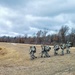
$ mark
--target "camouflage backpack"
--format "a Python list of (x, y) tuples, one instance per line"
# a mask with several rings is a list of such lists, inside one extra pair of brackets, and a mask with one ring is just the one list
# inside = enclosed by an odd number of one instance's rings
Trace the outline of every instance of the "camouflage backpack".
[(55, 45), (54, 48), (54, 50), (59, 50), (59, 48), (60, 50), (59, 45)]
[(45, 46), (45, 49), (46, 51), (50, 51), (51, 47), (47, 46)]
[(64, 45), (63, 43), (61, 46), (61, 49), (65, 49), (66, 47), (65, 43)]
[(71, 42), (69, 42), (69, 47), (72, 47), (73, 45), (73, 43)]
[(36, 47), (34, 46), (30, 46), (30, 52), (32, 52), (36, 53)]

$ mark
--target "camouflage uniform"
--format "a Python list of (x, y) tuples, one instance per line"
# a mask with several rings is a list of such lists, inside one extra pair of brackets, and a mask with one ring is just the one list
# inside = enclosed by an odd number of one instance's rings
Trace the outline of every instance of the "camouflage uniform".
[(61, 44), (61, 48), (62, 50), (61, 54), (64, 55), (64, 50), (66, 47), (66, 45), (65, 44)]
[(34, 46), (30, 46), (30, 55), (31, 59), (38, 58), (33, 54), (36, 53), (36, 47)]
[(66, 46), (66, 53), (69, 54), (70, 53), (70, 49), (71, 45), (68, 41), (67, 43)]
[[(47, 53), (49, 52), (51, 48), (48, 46), (41, 45), (43, 46), (41, 46), (42, 48), (41, 57), (50, 57), (51, 56)], [(45, 56), (43, 56), (43, 55), (44, 55)]]
[(47, 53), (49, 52), (51, 48), (49, 46), (45, 46), (46, 53), (46, 57), (50, 57), (51, 56)]
[[(42, 51), (41, 52), (41, 56), (42, 58), (44, 54), (45, 55), (45, 51), (44, 48), (45, 50), (44, 45), (41, 45)], [(45, 57), (45, 56), (44, 56), (44, 57)]]
[(59, 45), (54, 45), (54, 55), (55, 55), (59, 54), (57, 52), (60, 48), (59, 49)]

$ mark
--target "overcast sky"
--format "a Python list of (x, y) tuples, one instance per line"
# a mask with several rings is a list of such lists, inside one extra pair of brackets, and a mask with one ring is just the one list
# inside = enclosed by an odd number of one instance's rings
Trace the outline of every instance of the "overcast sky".
[(69, 26), (70, 30), (71, 28), (75, 28), (75, 0), (0, 0), (0, 36), (4, 36), (5, 35), (10, 36), (23, 35), (25, 34), (32, 35), (38, 31), (38, 30), (47, 29), (48, 29), (50, 34), (54, 33), (60, 29), (62, 25), (66, 25)]

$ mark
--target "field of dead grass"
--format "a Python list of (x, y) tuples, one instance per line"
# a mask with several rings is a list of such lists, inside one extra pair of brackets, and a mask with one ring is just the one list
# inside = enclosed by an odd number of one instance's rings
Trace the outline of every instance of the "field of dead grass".
[(75, 49), (73, 46), (71, 49), (71, 54), (66, 54), (66, 50), (65, 53), (65, 55), (63, 56), (59, 55), (61, 54), (61, 50), (60, 49), (59, 54), (58, 56), (54, 56), (53, 49), (53, 47), (50, 48), (52, 48), (50, 52), (49, 53), (51, 57), (49, 58), (41, 58), (40, 55), (41, 49), (40, 45), (35, 45), (37, 49), (37, 51), (35, 55), (38, 57), (34, 60), (30, 60), (29, 50), (30, 44), (26, 44), (10, 43), (0, 43), (0, 75), (75, 75)]

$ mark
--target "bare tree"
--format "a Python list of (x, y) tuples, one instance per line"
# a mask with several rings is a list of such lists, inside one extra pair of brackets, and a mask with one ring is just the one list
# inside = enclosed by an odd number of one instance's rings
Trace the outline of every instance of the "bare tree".
[(40, 42), (42, 35), (42, 31), (40, 29), (36, 34), (36, 44), (39, 43), (41, 43), (41, 40)]
[(44, 44), (48, 43), (47, 42), (47, 36), (46, 38), (48, 31), (48, 29), (43, 29), (42, 35), (43, 43)]
[(70, 39), (73, 44), (74, 46), (75, 44), (75, 39), (74, 41), (75, 37), (75, 29), (73, 28), (72, 28), (70, 36)]
[(61, 39), (61, 42), (65, 43), (66, 39), (65, 41), (65, 37), (69, 29), (69, 27), (67, 26), (62, 26), (60, 30), (59, 29), (59, 33), (58, 33)]

